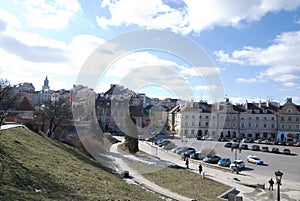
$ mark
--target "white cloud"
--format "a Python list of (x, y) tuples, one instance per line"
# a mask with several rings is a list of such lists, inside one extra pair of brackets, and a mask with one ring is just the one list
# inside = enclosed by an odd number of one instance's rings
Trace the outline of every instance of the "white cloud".
[(220, 73), (220, 69), (215, 67), (194, 67), (192, 68), (186, 68), (182, 70), (181, 69), (181, 73), (184, 75), (193, 76), (207, 76), (211, 75), (218, 74)]
[(237, 78), (237, 82), (241, 83), (245, 83), (249, 84), (250, 83), (255, 83), (259, 82), (259, 80), (255, 78), (251, 78), (247, 79), (243, 78)]
[(169, 29), (175, 32), (186, 34), (191, 32), (198, 33), (205, 29), (209, 29), (218, 26), (227, 26), (240, 27), (243, 21), (250, 23), (259, 20), (268, 13), (283, 10), (291, 10), (300, 6), (300, 2), (292, 0), (278, 0), (270, 2), (269, 0), (262, 0), (250, 1), (244, 0), (236, 1), (232, 0), (228, 1), (219, 0), (211, 1), (199, 1), (195, 0), (173, 1), (170, 3), (166, 1), (158, 0), (146, 0), (142, 1), (138, 0), (104, 0), (101, 5), (102, 7), (107, 8), (110, 13), (110, 17), (109, 18), (102, 16), (97, 17), (97, 22), (100, 27), (116, 26), (125, 25), (136, 25), (142, 27), (157, 29)]
[(81, 6), (77, 0), (70, 0), (66, 1), (54, 0), (50, 1), (42, 0), (27, 0), (25, 3), (25, 8), (27, 12), (24, 15), (30, 25), (36, 27), (44, 29), (59, 29), (64, 27), (69, 24), (71, 18), (74, 17), (75, 13), (81, 10)]
[[(238, 78), (237, 81), (245, 83), (262, 82), (269, 79), (274, 81), (283, 83), (287, 87), (293, 87), (300, 84), (300, 83), (295, 83), (291, 84), (291, 81), (295, 81), (299, 78), (300, 68), (300, 58), (298, 54), (300, 51), (300, 31), (296, 31), (292, 32), (286, 32), (279, 35), (275, 39), (273, 44), (268, 47), (264, 48), (252, 47), (245, 47), (241, 50), (236, 50), (229, 54), (224, 53), (222, 50), (215, 53), (215, 55), (220, 56), (219, 59), (221, 62), (238, 63), (242, 65), (259, 66), (267, 66), (269, 69), (262, 71), (254, 78), (244, 79), (246, 78)], [(226, 54), (226, 57), (222, 56)]]
[(195, 90), (200, 91), (208, 91), (213, 92), (211, 91), (215, 91), (219, 88), (215, 85), (207, 85), (209, 86), (203, 85), (198, 85), (194, 87)]
[[(69, 43), (41, 36), (36, 33), (25, 32), (21, 30), (20, 24), (16, 17), (8, 13), (4, 15), (0, 15), (0, 21), (2, 21), (5, 28), (1, 33), (0, 42), (0, 53), (1, 57), (0, 64), (0, 73), (1, 77), (6, 78), (13, 84), (17, 84), (23, 82), (32, 82), (36, 89), (40, 90), (45, 76), (48, 75), (51, 89), (71, 88), (75, 81), (77, 75), (83, 64), (89, 55), (100, 45), (105, 41), (100, 38), (86, 34), (78, 35)], [(0, 13), (5, 13), (1, 9)]]

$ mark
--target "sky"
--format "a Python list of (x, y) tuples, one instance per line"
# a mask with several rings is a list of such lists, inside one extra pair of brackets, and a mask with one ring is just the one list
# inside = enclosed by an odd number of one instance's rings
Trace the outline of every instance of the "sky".
[(220, 0), (207, 1), (187, 0), (83, 0), (12, 0), (0, 2), (0, 77), (9, 80), (12, 85), (30, 81), (37, 90), (41, 90), (45, 76), (49, 79), (50, 88), (54, 90), (71, 89), (74, 84), (82, 84), (94, 89), (98, 93), (107, 91), (111, 84), (119, 84), (149, 96), (161, 98), (168, 97), (198, 101), (202, 100), (213, 102), (227, 97), (234, 103), (272, 100), (284, 105), (286, 98), (293, 98), (293, 102), (300, 105), (300, 55), (300, 0), (230, 0), (226, 1)]

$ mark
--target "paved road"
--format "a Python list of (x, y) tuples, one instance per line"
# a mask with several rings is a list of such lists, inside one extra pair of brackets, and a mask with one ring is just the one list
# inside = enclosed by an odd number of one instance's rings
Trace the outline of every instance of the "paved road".
[[(276, 200), (276, 186), (274, 191), (262, 190), (257, 190), (251, 187), (244, 186), (245, 184), (249, 185), (264, 184), (268, 187), (267, 182), (270, 178), (270, 176), (259, 175), (252, 171), (243, 171), (237, 175), (230, 172), (208, 167), (204, 167), (204, 171), (206, 176), (212, 179), (225, 184), (236, 188), (241, 193), (238, 195), (243, 196), (243, 201), (259, 201)], [(296, 201), (300, 200), (300, 184), (295, 182), (287, 182), (287, 180), (283, 180), (283, 184), (281, 187), (281, 201)], [(169, 161), (177, 164), (184, 167), (185, 166), (184, 162), (180, 156), (169, 151), (168, 152), (160, 148), (157, 148), (157, 156), (161, 159)], [(140, 149), (148, 153), (156, 153), (152, 151), (155, 149), (148, 142), (140, 141), (139, 145)], [(196, 162), (190, 161), (190, 171), (198, 172), (198, 165)], [(208, 143), (203, 143), (202, 148), (208, 147), (215, 146), (214, 144)], [(221, 150), (225, 150), (224, 153), (228, 150), (228, 154), (234, 154), (229, 150), (221, 149), (219, 144), (218, 146)], [(274, 175), (274, 172), (271, 173)], [(295, 175), (296, 178), (298, 175)]]
[[(293, 155), (288, 155), (269, 153), (258, 151), (246, 150), (242, 150), (241, 153), (237, 152), (237, 158), (244, 160), (247, 168), (245, 169), (249, 174), (253, 174), (260, 175), (264, 177), (274, 177), (274, 172), (278, 169), (284, 173), (283, 178), (283, 183), (291, 182), (300, 183), (299, 171), (300, 163), (300, 147), (292, 147), (273, 145), (269, 145), (257, 144), (261, 147), (264, 146), (268, 146), (270, 151), (274, 147), (278, 147), (281, 151), (285, 148), (289, 148)], [(173, 140), (178, 146), (184, 145), (194, 147), (196, 150), (211, 149), (213, 148), (219, 156), (223, 157), (227, 157), (234, 161), (235, 155), (235, 150), (233, 153), (230, 148), (225, 148), (224, 146), (225, 142), (211, 141), (201, 141), (193, 139), (186, 139), (183, 143), (181, 139)], [(252, 154), (261, 158), (266, 164), (262, 166), (246, 162), (247, 156)], [(254, 144), (248, 143), (249, 148)]]

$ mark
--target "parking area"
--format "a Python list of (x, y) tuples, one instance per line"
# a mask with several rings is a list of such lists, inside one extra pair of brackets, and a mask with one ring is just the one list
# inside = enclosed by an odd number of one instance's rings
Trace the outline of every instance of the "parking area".
[[(300, 178), (298, 176), (298, 169), (300, 165), (300, 161), (299, 157), (300, 151), (300, 147), (285, 146), (279, 145), (262, 144), (254, 143), (240, 143), (245, 145), (242, 146), (248, 145), (248, 149), (232, 149), (229, 147), (224, 147), (227, 142), (211, 141), (207, 141), (185, 138), (187, 139), (169, 139), (177, 147), (189, 147), (194, 149), (195, 151), (189, 153), (200, 153), (204, 151), (211, 150), (218, 156), (221, 158), (228, 158), (232, 161), (238, 159), (244, 161), (246, 167), (241, 171), (246, 171), (250, 174), (261, 175), (265, 177), (273, 177), (276, 170), (280, 169), (280, 171), (284, 172), (284, 180), (289, 181), (300, 182)], [(256, 156), (264, 162), (259, 164), (247, 162), (247, 156)], [(253, 145), (260, 148), (251, 150)], [(288, 149), (290, 153), (286, 153), (282, 152), (286, 149)], [(184, 153), (183, 149), (176, 154)], [(200, 157), (201, 161), (204, 159)], [(265, 150), (267, 147), (267, 151)], [(172, 151), (171, 149), (168, 151)]]

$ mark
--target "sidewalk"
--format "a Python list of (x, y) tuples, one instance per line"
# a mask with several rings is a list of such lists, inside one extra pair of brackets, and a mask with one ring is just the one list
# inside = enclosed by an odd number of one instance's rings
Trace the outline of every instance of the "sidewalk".
[[(255, 186), (258, 184), (264, 184), (266, 189), (268, 188), (267, 182), (269, 178), (260, 175), (256, 175), (250, 174), (245, 171), (240, 172), (240, 174), (236, 174), (207, 166), (203, 166), (203, 170), (206, 177), (225, 184), (235, 188), (240, 192), (238, 195), (243, 197), (243, 201), (262, 201), (277, 200), (277, 188), (275, 183), (274, 187), (274, 191), (264, 190), (246, 186), (247, 185), (251, 186)], [(289, 201), (293, 200), (296, 201), (300, 200), (300, 184), (286, 182), (281, 188), (281, 201)], [(156, 156), (163, 160), (169, 161), (185, 168), (185, 163), (180, 156), (169, 151), (159, 148), (157, 148)], [(139, 149), (145, 152), (151, 154), (151, 144), (144, 141), (139, 141)], [(190, 169), (188, 170), (198, 173), (198, 167), (199, 161), (195, 160), (196, 161), (190, 160)]]
[(117, 146), (121, 143), (116, 143), (111, 146), (110, 151), (111, 152), (112, 152), (114, 156), (113, 158), (115, 163), (122, 172), (128, 171), (130, 176), (131, 176), (133, 181), (134, 181), (140, 185), (152, 191), (162, 195), (173, 200), (184, 201), (191, 201), (192, 199), (180, 195), (174, 192), (172, 192), (167, 189), (165, 189), (146, 179), (140, 174), (134, 170), (129, 167), (124, 160), (126, 156), (123, 155), (118, 153)]

